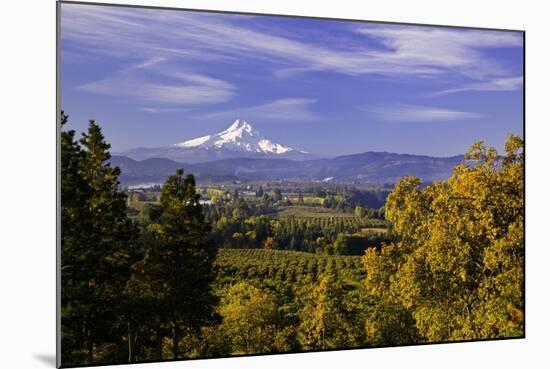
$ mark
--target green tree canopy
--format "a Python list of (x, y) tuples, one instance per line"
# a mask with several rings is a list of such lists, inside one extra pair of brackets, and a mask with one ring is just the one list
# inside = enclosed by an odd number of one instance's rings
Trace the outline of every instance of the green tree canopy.
[(184, 176), (181, 168), (175, 175), (169, 176), (162, 189), (159, 206), (152, 215), (152, 223), (147, 227), (154, 239), (154, 246), (150, 252), (150, 262), (152, 269), (148, 271), (156, 286), (156, 290), (161, 296), (160, 304), (167, 312), (166, 316), (173, 328), (174, 340), (173, 357), (179, 358), (179, 333), (181, 326), (190, 327), (197, 329), (214, 318), (213, 306), (216, 300), (211, 292), (210, 283), (213, 278), (212, 266), (216, 253), (213, 242), (209, 239), (210, 226), (205, 220), (195, 187), (195, 178), (191, 175)]

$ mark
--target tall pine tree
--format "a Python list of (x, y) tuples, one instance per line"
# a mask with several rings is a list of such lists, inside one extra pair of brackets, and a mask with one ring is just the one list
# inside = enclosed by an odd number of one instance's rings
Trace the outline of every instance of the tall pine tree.
[[(86, 319), (89, 302), (86, 295), (87, 284), (82, 272), (82, 264), (80, 260), (85, 252), (85, 246), (82, 240), (85, 230), (90, 228), (87, 224), (88, 214), (85, 204), (90, 194), (90, 189), (80, 170), (83, 152), (79, 144), (75, 139), (75, 130), (66, 130), (61, 133), (61, 166), (60, 170), (61, 178), (61, 278), (62, 282), (61, 297), (62, 357), (63, 363), (81, 363), (86, 361), (85, 352), (85, 342), (88, 320)], [(63, 129), (68, 122), (68, 116), (62, 110), (60, 118)]]
[[(61, 145), (61, 158), (62, 248), (61, 260), (62, 276), (62, 347), (66, 364), (73, 363), (79, 364), (83, 361), (89, 364), (97, 363), (94, 353), (94, 347), (100, 342), (118, 342), (117, 329), (122, 326), (123, 313), (118, 309), (122, 295), (123, 287), (128, 277), (130, 261), (128, 252), (134, 234), (132, 225), (126, 214), (126, 195), (119, 190), (118, 176), (121, 170), (109, 166), (109, 145), (105, 141), (100, 128), (94, 121), (90, 121), (87, 133), (84, 133), (80, 143), (75, 141), (75, 131), (62, 132)], [(67, 116), (62, 113), (61, 121), (64, 126), (67, 122)]]
[(159, 206), (156, 213), (152, 215), (153, 223), (148, 227), (156, 242), (150, 252), (150, 265), (154, 268), (147, 273), (158, 287), (157, 292), (160, 297), (160, 305), (165, 312), (165, 323), (171, 328), (173, 336), (172, 354), (174, 359), (180, 358), (179, 341), (182, 328), (198, 329), (202, 325), (207, 324), (214, 317), (213, 306), (215, 300), (210, 289), (210, 283), (213, 278), (212, 267), (216, 252), (215, 244), (209, 238), (210, 226), (205, 220), (195, 187), (195, 178), (191, 175), (184, 176), (181, 168), (175, 175), (169, 176), (162, 189)]

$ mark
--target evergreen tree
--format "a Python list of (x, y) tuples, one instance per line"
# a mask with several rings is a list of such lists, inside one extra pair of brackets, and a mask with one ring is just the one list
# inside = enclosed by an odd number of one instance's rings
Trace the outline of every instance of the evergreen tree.
[[(123, 287), (129, 275), (129, 250), (134, 233), (134, 229), (126, 214), (126, 195), (120, 192), (117, 178), (120, 173), (119, 168), (112, 168), (108, 162), (110, 145), (106, 143), (99, 127), (94, 121), (90, 121), (87, 133), (84, 133), (79, 145), (74, 139), (74, 131), (63, 132), (61, 142), (62, 160), (61, 171), (62, 215), (62, 254), (61, 258), (62, 280), (62, 325), (65, 331), (62, 335), (68, 343), (65, 358), (73, 359), (76, 354), (81, 361), (84, 354), (86, 363), (93, 364), (98, 362), (94, 356), (94, 348), (98, 343), (111, 342), (116, 343), (120, 339), (117, 330), (123, 325), (124, 313), (118, 303), (122, 297)], [(65, 125), (68, 117), (62, 113), (61, 123)], [(103, 360), (113, 360), (112, 356)]]
[[(85, 204), (90, 192), (88, 185), (81, 175), (80, 166), (83, 154), (81, 147), (75, 139), (75, 130), (70, 130), (61, 132), (61, 262), (61, 278), (62, 282), (61, 295), (62, 356), (64, 363), (86, 362), (85, 349), (85, 314), (86, 304), (90, 303), (80, 289), (86, 287), (86, 281), (79, 268), (78, 259), (85, 251), (81, 242), (84, 230), (90, 228), (85, 223), (88, 218)], [(68, 122), (68, 117), (62, 110), (60, 119), (63, 130)]]
[(213, 277), (212, 265), (217, 251), (209, 238), (210, 226), (205, 220), (199, 200), (200, 196), (195, 192), (195, 178), (191, 175), (183, 176), (183, 170), (179, 169), (175, 175), (169, 176), (162, 189), (158, 210), (148, 228), (155, 240), (154, 247), (151, 251), (150, 263), (153, 269), (148, 273), (154, 281), (160, 298), (159, 304), (166, 311), (165, 323), (169, 324), (173, 334), (173, 345), (172, 352), (174, 360), (180, 357), (179, 349), (181, 327), (195, 329), (210, 322), (214, 316), (213, 308), (215, 301), (210, 289), (210, 283)]
[(274, 201), (277, 201), (275, 202), (282, 200), (282, 194), (280, 189), (279, 188), (275, 188), (273, 192), (274, 192), (273, 197)]

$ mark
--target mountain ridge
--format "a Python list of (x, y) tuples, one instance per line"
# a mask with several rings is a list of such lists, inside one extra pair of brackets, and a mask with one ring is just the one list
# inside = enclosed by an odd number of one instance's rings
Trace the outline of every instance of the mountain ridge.
[(453, 168), (464, 161), (464, 156), (460, 155), (448, 157), (432, 157), (423, 155), (370, 152), (339, 156), (334, 158), (324, 158), (308, 160), (294, 160), (283, 158), (230, 158), (198, 163), (183, 163), (164, 158), (152, 158), (141, 161), (121, 156), (114, 155), (111, 160), (112, 165), (117, 165), (122, 169), (121, 182), (125, 184), (148, 183), (163, 183), (167, 176), (174, 173), (177, 168), (183, 167), (186, 173), (193, 173), (198, 180), (212, 182), (241, 180), (245, 181), (264, 180), (289, 180), (319, 182), (350, 183), (394, 183), (400, 178), (407, 175), (416, 175), (426, 182), (445, 179), (452, 175)]

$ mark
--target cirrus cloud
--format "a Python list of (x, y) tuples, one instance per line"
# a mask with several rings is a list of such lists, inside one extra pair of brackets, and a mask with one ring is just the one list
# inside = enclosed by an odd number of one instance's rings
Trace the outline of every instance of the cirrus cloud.
[(464, 85), (460, 87), (448, 89), (436, 92), (429, 95), (430, 96), (438, 96), (445, 95), (462, 92), (473, 91), (514, 91), (518, 90), (523, 87), (523, 77), (512, 77), (510, 78), (504, 78), (496, 79), (485, 82), (481, 82)]
[(488, 76), (505, 76), (507, 72), (496, 59), (489, 59), (480, 51), (485, 48), (523, 47), (523, 38), (521, 33), (454, 29), (448, 28), (372, 24), (354, 29), (354, 33), (366, 36), (363, 41), (351, 37), (334, 43), (309, 41), (276, 31), (268, 32), (253, 25), (254, 16), (202, 13), (166, 10), (132, 9), (74, 4), (64, 4), (62, 8), (62, 38), (75, 50), (84, 48), (89, 51), (125, 58), (132, 56), (142, 58), (157, 56), (175, 59), (185, 62), (212, 61), (227, 63), (236, 63), (251, 59), (260, 60), (273, 67), (275, 75), (281, 77), (317, 71), (328, 71), (350, 75), (377, 74), (389, 76), (410, 75), (420, 77), (451, 73), (458, 73), (474, 79), (484, 79)]
[(316, 101), (315, 99), (303, 98), (286, 98), (271, 101), (258, 105), (226, 110), (205, 114), (198, 117), (199, 119), (222, 120), (234, 119), (238, 117), (244, 119), (256, 120), (264, 122), (303, 122), (319, 120), (322, 118), (310, 109)]
[[(143, 102), (179, 105), (198, 105), (222, 103), (228, 101), (235, 95), (236, 87), (225, 81), (190, 71), (169, 73), (160, 68), (144, 73), (143, 69), (150, 69), (163, 61), (162, 59), (152, 59), (126, 68), (114, 75), (101, 80), (90, 82), (77, 87), (78, 90), (101, 95), (131, 98)], [(150, 73), (156, 74), (159, 78), (151, 79)]]
[(431, 107), (403, 104), (391, 104), (393, 105), (381, 106), (372, 106), (360, 107), (360, 109), (376, 115), (381, 120), (389, 122), (428, 122), (432, 123), (476, 119), (481, 117), (482, 115), (478, 113), (435, 107)]

